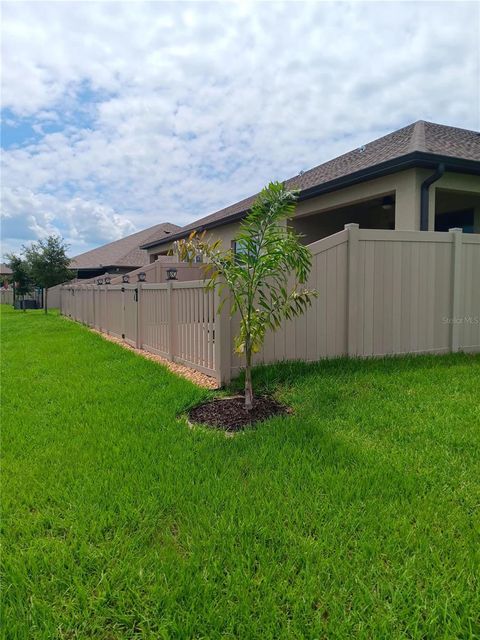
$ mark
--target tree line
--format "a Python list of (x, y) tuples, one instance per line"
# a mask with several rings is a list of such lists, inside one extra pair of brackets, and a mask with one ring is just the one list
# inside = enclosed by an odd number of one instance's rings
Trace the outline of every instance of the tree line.
[(31, 293), (35, 287), (41, 287), (44, 291), (44, 309), (47, 314), (48, 288), (70, 280), (76, 275), (69, 267), (71, 261), (67, 254), (68, 246), (60, 236), (50, 236), (22, 247), (20, 254), (11, 253), (6, 255), (6, 263), (12, 271), (11, 279), (15, 290), (15, 294), (25, 300), (25, 296)]

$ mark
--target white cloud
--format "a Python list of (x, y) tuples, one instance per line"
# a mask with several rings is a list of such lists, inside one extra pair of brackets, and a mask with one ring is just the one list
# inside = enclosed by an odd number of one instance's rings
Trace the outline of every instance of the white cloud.
[(127, 219), (119, 215), (110, 207), (76, 197), (64, 200), (52, 195), (33, 192), (26, 188), (13, 189), (5, 187), (3, 191), (1, 219), (2, 227), (2, 252), (16, 250), (22, 245), (33, 239), (43, 238), (49, 235), (61, 235), (71, 247), (73, 255), (85, 251), (93, 244), (99, 245), (118, 239), (135, 231), (134, 225)]
[[(286, 178), (393, 129), (420, 118), (471, 128), (479, 127), (479, 55), (478, 32), (479, 6), (473, 3), (298, 3), (243, 4), (172, 3), (6, 3), (3, 8), (3, 101), (16, 117), (31, 116), (38, 140), (3, 152), (3, 184), (16, 195), (15, 220), (33, 238), (52, 228), (65, 230), (76, 243), (95, 244), (108, 236), (109, 221), (115, 220), (113, 233), (149, 226), (166, 219), (182, 224), (253, 193), (271, 178)], [(33, 201), (18, 196), (26, 187)]]

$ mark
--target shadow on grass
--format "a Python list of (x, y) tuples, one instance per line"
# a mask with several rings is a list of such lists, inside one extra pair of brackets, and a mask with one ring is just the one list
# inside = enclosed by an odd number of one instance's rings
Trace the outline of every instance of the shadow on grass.
[[(407, 372), (416, 373), (427, 372), (439, 368), (443, 369), (464, 364), (475, 364), (480, 365), (480, 358), (478, 354), (455, 353), (443, 355), (423, 355), (389, 356), (377, 358), (350, 358), (344, 357), (321, 360), (317, 362), (287, 361), (266, 365), (259, 365), (253, 369), (253, 385), (256, 393), (267, 394), (275, 393), (280, 387), (300, 387), (309, 385), (313, 378), (317, 384), (318, 379), (338, 381), (342, 379), (373, 376), (377, 374), (386, 375), (394, 375)], [(238, 377), (233, 380), (226, 390), (231, 393), (243, 392), (244, 384), (244, 371)]]

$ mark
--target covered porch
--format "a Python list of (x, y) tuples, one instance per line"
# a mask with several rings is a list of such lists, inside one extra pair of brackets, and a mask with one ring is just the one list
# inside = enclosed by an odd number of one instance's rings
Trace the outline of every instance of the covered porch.
[[(300, 202), (295, 217), (290, 223), (291, 227), (301, 234), (305, 244), (310, 244), (342, 230), (347, 223), (357, 223), (362, 229), (371, 229), (413, 231), (420, 230), (421, 187), (423, 182), (431, 175), (431, 171), (423, 169), (406, 171), (390, 176), (321, 196), (307, 202)], [(428, 231), (447, 231), (451, 228), (461, 228), (464, 233), (480, 233), (480, 181), (477, 176), (451, 173), (446, 173), (443, 177), (429, 187), (428, 194)]]

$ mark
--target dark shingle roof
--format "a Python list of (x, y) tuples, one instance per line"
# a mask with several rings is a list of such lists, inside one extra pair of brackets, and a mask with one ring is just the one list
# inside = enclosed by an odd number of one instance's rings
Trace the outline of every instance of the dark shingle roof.
[[(478, 132), (422, 121), (418, 121), (394, 132), (388, 134), (361, 147), (346, 153), (285, 181), (286, 187), (299, 189), (303, 191), (331, 183), (338, 180), (400, 158), (416, 152), (428, 154), (432, 154), (464, 160), (480, 162), (480, 136)], [(225, 223), (248, 210), (256, 199), (257, 194), (220, 210), (183, 227), (175, 234), (176, 239), (192, 230)], [(163, 238), (155, 238), (149, 243), (144, 243), (144, 247), (162, 243)]]
[(126, 237), (99, 247), (74, 257), (70, 265), (72, 269), (94, 269), (100, 267), (140, 267), (148, 261), (147, 252), (140, 249), (140, 245), (147, 243), (155, 239), (161, 239), (177, 232), (181, 229), (179, 226), (169, 223), (161, 223), (154, 226), (130, 235)]

